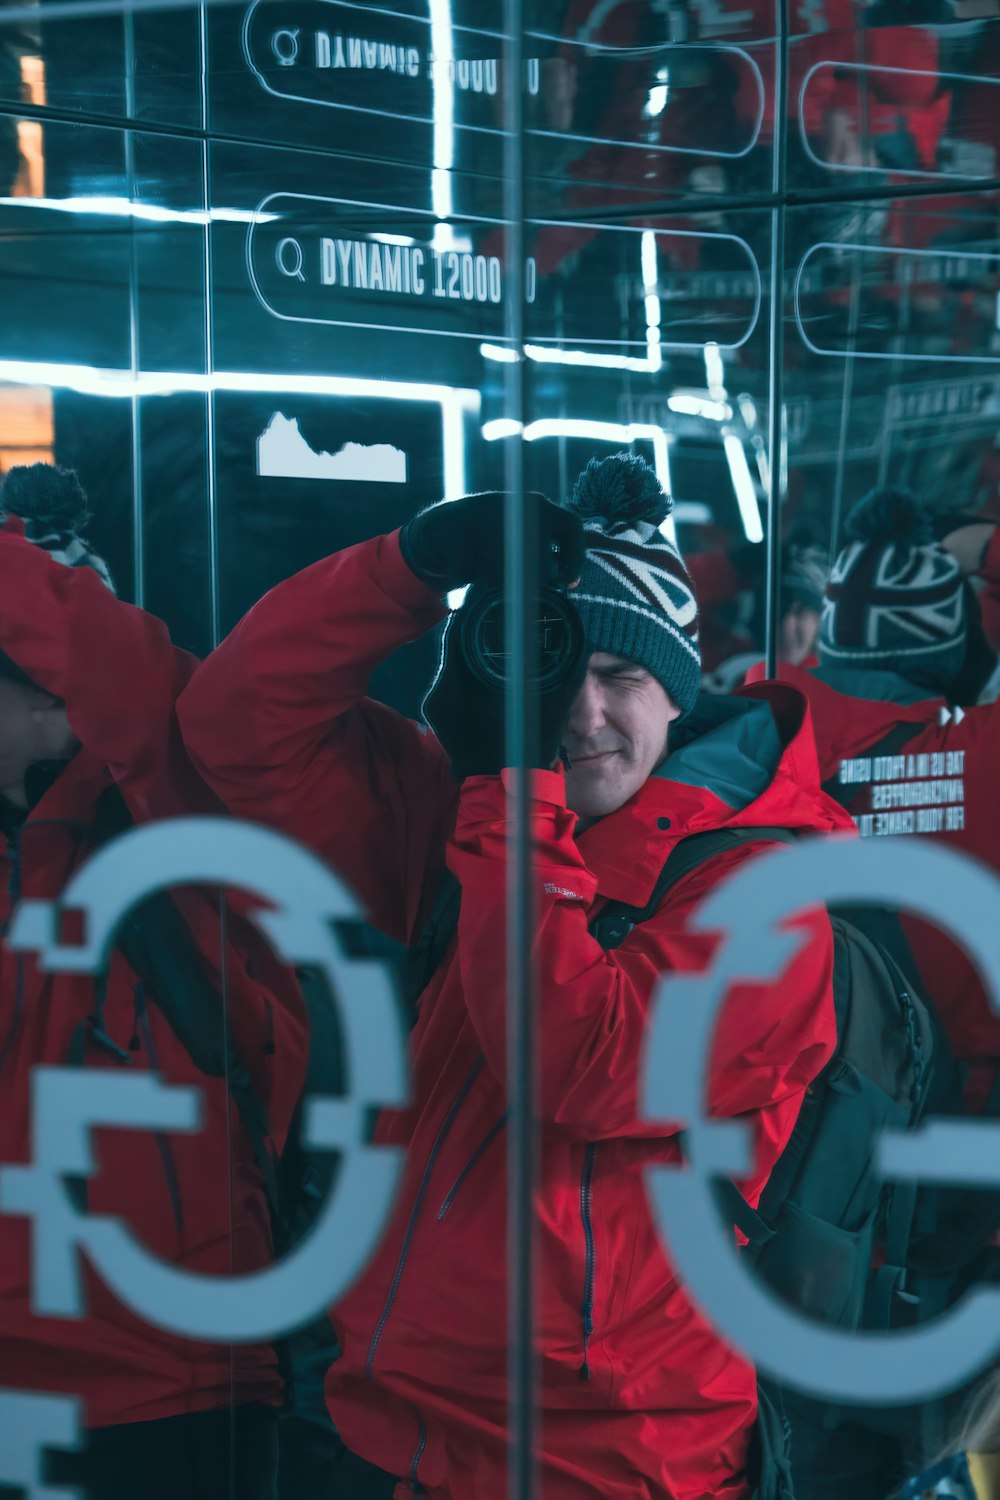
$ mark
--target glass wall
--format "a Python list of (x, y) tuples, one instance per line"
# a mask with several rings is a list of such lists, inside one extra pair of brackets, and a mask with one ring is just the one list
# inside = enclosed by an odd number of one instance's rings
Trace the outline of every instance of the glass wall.
[[(0, 470), (16, 476), (0, 492), (0, 803), (7, 843), (0, 1023), (0, 1494), (157, 1495), (401, 1497), (779, 1496), (777, 1453), (753, 1457), (754, 1361), (791, 1418), (798, 1495), (881, 1497), (951, 1442), (967, 1392), (996, 1361), (989, 1120), (928, 1172), (980, 1194), (951, 1206), (878, 1169), (873, 1136), (939, 1115), (996, 1113), (990, 723), (994, 640), (989, 556), (998, 500), (1000, 10), (989, 0), (465, 0), (33, 1), (0, 12)], [(630, 561), (593, 562), (564, 534), (588, 648), (539, 690), (566, 618), (536, 615), (552, 519), (524, 494), (567, 501), (590, 461), (634, 454), (647, 503), (624, 512)], [(887, 667), (983, 624), (965, 679), (910, 678), (908, 695), (842, 678), (806, 712), (822, 626), (834, 633), (861, 498), (877, 491), (885, 546), (952, 540), (941, 567), (907, 551), (875, 578), (848, 665)], [(907, 908), (909, 926), (835, 940), (821, 905)], [(459, 641), (487, 582), (505, 603), (476, 676)], [(699, 1184), (734, 1176), (760, 1217), (722, 1194), (698, 1278)], [(745, 831), (672, 872), (671, 918), (657, 926), (672, 848), (721, 827)], [(395, 532), (431, 504), (482, 493), (443, 533)], [(858, 1102), (824, 1158), (795, 1120), (833, 1119), (832, 1093)], [(645, 773), (588, 803), (602, 755), (634, 771), (659, 733)], [(730, 985), (713, 1061), (681, 1013), (713, 1016)], [(703, 1125), (707, 1112), (753, 1127), (751, 1156)], [(708, 897), (745, 859), (771, 861), (715, 906)], [(695, 724), (736, 760), (699, 762)], [(810, 1175), (796, 1180), (786, 1147), (794, 1129)], [(754, 1262), (784, 1303), (756, 1302)], [(782, 1197), (757, 1198), (780, 1158)], [(874, 1029), (860, 1042), (845, 1006)]]

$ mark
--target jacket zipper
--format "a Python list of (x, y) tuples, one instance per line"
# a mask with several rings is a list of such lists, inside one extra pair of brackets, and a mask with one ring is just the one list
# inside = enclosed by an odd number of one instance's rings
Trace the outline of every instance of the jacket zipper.
[(434, 1141), (421, 1178), (408, 1221), (400, 1254), (385, 1303), (372, 1337), (365, 1365), (366, 1378), (371, 1379), (375, 1356), (400, 1284), (419, 1216), (435, 1164), (447, 1135), (485, 1060), (480, 1053), (463, 1083), (444, 1120)]
[(592, 1219), (592, 1185), (594, 1168), (598, 1146), (592, 1143), (587, 1146), (581, 1175), (580, 1198), (580, 1211), (586, 1247), (585, 1271), (581, 1314), (583, 1333), (583, 1360), (579, 1373), (581, 1380), (589, 1381), (591, 1377), (589, 1358), (589, 1345), (594, 1326), (593, 1321), (595, 1266), (595, 1244)]
[(419, 1465), (427, 1445), (427, 1429), (422, 1417), (417, 1413), (419, 1436), (418, 1444), (411, 1459), (409, 1467), (408, 1477), (412, 1495), (418, 1497), (424, 1493), (424, 1488), (418, 1480), (417, 1476)]
[[(16, 957), (15, 997), (13, 1010), (9, 1026), (0, 1048), (0, 1067), (5, 1062), (12, 1046), (19, 1026), (24, 1004), (24, 953), (18, 950)], [(20, 851), (21, 829), (6, 837), (10, 868), (8, 891), (9, 910), (7, 922), (3, 928), (6, 933), (21, 895), (21, 864)]]
[(461, 1186), (484, 1154), (493, 1140), (505, 1126), (509, 1116), (509, 1109), (493, 1125), (476, 1148), (454, 1182), (442, 1203), (437, 1215), (439, 1222), (444, 1220)]

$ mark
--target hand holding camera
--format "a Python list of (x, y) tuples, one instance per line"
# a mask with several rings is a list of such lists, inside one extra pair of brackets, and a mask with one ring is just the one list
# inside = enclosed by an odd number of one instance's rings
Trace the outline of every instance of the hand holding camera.
[[(471, 583), (464, 605), (446, 623), (439, 671), (423, 705), (423, 714), (446, 750), (458, 781), (474, 774), (498, 774), (505, 764), (505, 691), (511, 659), (507, 612), (503, 591), (504, 495), (493, 492), (434, 507), (415, 518), (402, 549), (412, 569), (443, 587)], [(537, 712), (535, 743), (529, 750), (529, 760), (543, 769), (556, 763), (562, 728), (585, 673), (587, 653), (583, 630), (567, 589), (576, 581), (583, 559), (583, 529), (579, 518), (532, 492), (524, 497), (534, 512), (528, 523), (538, 536), (540, 585), (535, 603), (533, 636), (529, 652), (529, 677)], [(455, 535), (444, 529), (454, 522)]]
[[(406, 563), (419, 578), (444, 592), (477, 582), (503, 586), (505, 519), (505, 493), (492, 491), (470, 495), (458, 500), (439, 502), (404, 524), (400, 536), (400, 546)], [(541, 584), (564, 588), (577, 580), (584, 556), (583, 529), (578, 517), (535, 492), (524, 493), (528, 535), (538, 535)]]

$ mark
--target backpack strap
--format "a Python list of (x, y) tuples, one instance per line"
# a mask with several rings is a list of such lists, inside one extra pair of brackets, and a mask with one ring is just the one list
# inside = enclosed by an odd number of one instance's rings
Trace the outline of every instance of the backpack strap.
[[(870, 757), (889, 755), (895, 754), (924, 728), (924, 723), (904, 722), (896, 723), (889, 731), (866, 750), (865, 754)], [(822, 790), (846, 809), (857, 793), (858, 789), (856, 785), (842, 786), (836, 775), (822, 783)]]
[[(659, 908), (668, 890), (699, 866), (718, 854), (750, 842), (795, 842), (795, 836), (790, 830), (778, 828), (722, 828), (688, 836), (675, 844), (658, 877), (648, 901), (640, 907), (617, 901), (608, 902), (590, 925), (590, 932), (607, 952), (617, 948), (634, 928), (652, 917)], [(438, 882), (429, 916), (409, 952), (407, 964), (407, 994), (411, 1009), (415, 1014), (416, 1003), (437, 969), (457, 930), (461, 904), (461, 887), (453, 873), (446, 868)]]
[(608, 952), (617, 948), (635, 927), (648, 920), (657, 912), (667, 892), (698, 867), (720, 854), (748, 843), (765, 842), (795, 843), (795, 834), (786, 828), (721, 828), (687, 836), (675, 844), (658, 877), (649, 900), (641, 908), (621, 902), (609, 901), (590, 925), (590, 932)]
[[(675, 844), (658, 876), (648, 901), (640, 907), (617, 901), (608, 902), (590, 925), (590, 932), (607, 952), (616, 949), (636, 926), (650, 919), (659, 909), (667, 892), (693, 871), (717, 855), (751, 842), (796, 843), (796, 835), (789, 829), (749, 827), (711, 830), (684, 838)], [(435, 971), (457, 930), (461, 901), (461, 886), (454, 875), (446, 870), (435, 893), (430, 915), (410, 953), (408, 969), (408, 993), (413, 1008)], [(757, 1251), (775, 1235), (775, 1228), (749, 1204), (732, 1181), (720, 1180), (714, 1184), (715, 1197), (725, 1217), (741, 1231), (748, 1241)]]
[(416, 1016), (417, 1002), (437, 970), (457, 930), (461, 903), (461, 886), (456, 876), (446, 867), (439, 878), (429, 915), (417, 939), (408, 952), (406, 968), (406, 997), (412, 1022)]

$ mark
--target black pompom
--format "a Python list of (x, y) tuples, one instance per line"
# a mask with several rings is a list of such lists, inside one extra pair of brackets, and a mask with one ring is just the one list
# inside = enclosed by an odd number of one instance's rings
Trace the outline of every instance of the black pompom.
[(663, 490), (653, 469), (639, 456), (623, 452), (601, 459), (592, 459), (577, 480), (567, 506), (584, 520), (599, 520), (609, 527), (633, 527), (642, 520), (658, 527), (670, 513), (673, 503)]
[(845, 532), (849, 540), (885, 544), (895, 543), (917, 546), (929, 543), (932, 538), (930, 523), (916, 498), (906, 491), (887, 488), (872, 491), (857, 502), (847, 517)]
[(29, 466), (15, 466), (7, 474), (0, 489), (0, 512), (12, 514), (32, 523), (36, 533), (54, 532), (80, 535), (91, 518), (86, 495), (74, 470), (39, 462)]

